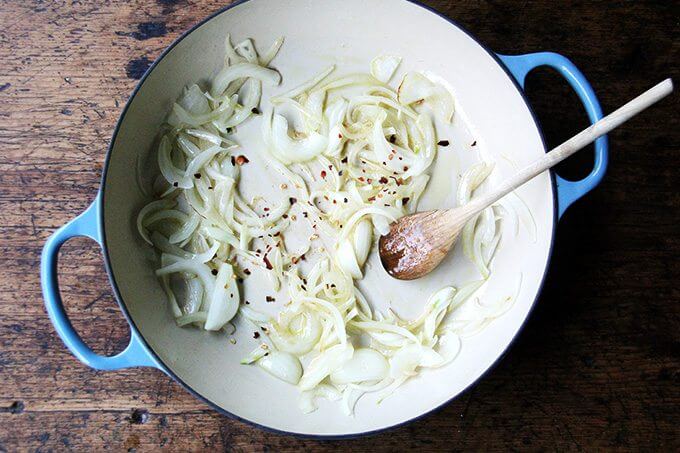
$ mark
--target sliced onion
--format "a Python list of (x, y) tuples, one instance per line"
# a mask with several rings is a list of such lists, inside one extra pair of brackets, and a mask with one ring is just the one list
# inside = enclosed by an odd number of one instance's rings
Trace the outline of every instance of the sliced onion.
[(182, 327), (189, 324), (198, 323), (204, 323), (207, 317), (207, 313), (203, 312), (194, 313), (183, 315), (176, 318), (176, 322), (179, 327)]
[(277, 71), (254, 64), (250, 63), (238, 63), (231, 66), (226, 67), (219, 72), (213, 81), (210, 92), (212, 96), (216, 97), (222, 94), (229, 84), (237, 79), (246, 78), (251, 78), (261, 81), (269, 86), (275, 86), (279, 84), (281, 80), (281, 76)]
[(190, 238), (190, 237), (199, 225), (201, 217), (195, 212), (190, 215), (188, 220), (183, 224), (180, 230), (173, 234), (168, 239), (170, 243), (175, 244), (180, 243)]
[(317, 407), (315, 399), (322, 398), (332, 401), (336, 401), (342, 398), (340, 393), (336, 388), (326, 384), (320, 384), (312, 390), (302, 392), (298, 405), (303, 414), (307, 414), (315, 411)]
[(261, 81), (253, 79), (248, 79), (243, 86), (244, 93), (241, 102), (242, 105), (236, 111), (233, 116), (226, 120), (222, 126), (224, 129), (235, 126), (240, 124), (252, 115), (252, 111), (259, 105), (262, 91), (261, 86)]
[(185, 259), (189, 259), (193, 256), (190, 253), (185, 251), (181, 248), (175, 244), (173, 244), (164, 236), (155, 230), (150, 237), (153, 246), (157, 249), (167, 254), (172, 254), (180, 257)]
[(175, 186), (175, 187), (190, 188), (189, 183), (184, 180), (184, 171), (175, 167), (171, 157), (172, 146), (167, 136), (163, 136), (160, 141), (158, 151), (158, 162), (160, 170), (163, 176), (170, 184)]
[(282, 36), (275, 40), (272, 44), (270, 48), (261, 58), (261, 64), (264, 66), (268, 66), (278, 53), (284, 41), (284, 37)]
[(386, 83), (390, 80), (400, 64), (402, 60), (402, 57), (387, 55), (376, 57), (371, 63), (371, 74), (379, 81)]
[(350, 240), (345, 238), (338, 243), (337, 252), (336, 250), (338, 264), (344, 271), (354, 279), (362, 279), (362, 273), (357, 261), (353, 246)]
[(381, 380), (388, 376), (389, 368), (389, 364), (382, 354), (370, 348), (360, 348), (355, 350), (352, 358), (345, 363), (346, 364), (329, 375), (331, 380), (334, 384), (343, 384), (354, 383), (377, 380)]
[(257, 361), (257, 365), (275, 377), (291, 384), (297, 385), (302, 375), (302, 366), (298, 358), (291, 354), (284, 352), (271, 351)]
[(364, 219), (356, 225), (353, 235), (353, 247), (358, 266), (363, 266), (368, 256), (372, 242), (372, 236), (373, 228), (370, 220)]
[(303, 312), (289, 319), (282, 312), (277, 322), (271, 324), (271, 328), (268, 334), (275, 346), (280, 350), (298, 355), (303, 355), (311, 351), (318, 341), (321, 335), (321, 324), (316, 313)]
[(283, 94), (277, 96), (271, 99), (271, 103), (278, 103), (282, 102), (283, 98), (294, 98), (305, 92), (310, 90), (320, 83), (329, 75), (334, 71), (336, 65), (331, 65), (320, 73), (309, 80), (299, 85), (293, 89)]
[(194, 260), (182, 260), (161, 268), (156, 271), (156, 276), (170, 275), (168, 274), (183, 272), (189, 273), (197, 276), (203, 284), (205, 293), (209, 293), (212, 292), (214, 284), (214, 279), (207, 265), (198, 262)]
[(423, 347), (419, 344), (413, 343), (398, 349), (389, 361), (390, 367), (390, 377), (395, 379), (407, 376), (415, 375), (416, 369), (420, 365), (424, 355)]
[(321, 154), (326, 148), (328, 144), (328, 139), (322, 135), (315, 132), (309, 133), (306, 138), (300, 139), (294, 139), (290, 137), (288, 129), (288, 122), (285, 117), (275, 114), (272, 119), (271, 136), (272, 149), (278, 159), (285, 163), (300, 162), (305, 162)]
[(422, 74), (415, 72), (410, 72), (405, 75), (399, 87), (398, 94), (399, 101), (403, 104), (408, 105), (423, 101), (431, 105), (434, 111), (446, 122), (451, 122), (455, 108), (455, 104), (452, 94), (442, 85), (436, 84)]
[(239, 306), (240, 296), (232, 266), (227, 263), (222, 263), (219, 268), (210, 300), (208, 315), (204, 328), (207, 330), (219, 330), (235, 316)]
[(316, 386), (329, 375), (344, 365), (347, 361), (351, 359), (354, 351), (353, 346), (349, 343), (334, 346), (323, 352), (313, 359), (305, 370), (299, 382), (298, 386), (302, 391), (310, 390)]
[(145, 220), (148, 215), (154, 212), (167, 209), (173, 207), (177, 203), (173, 200), (163, 199), (148, 203), (139, 213), (137, 217), (137, 229), (141, 237), (149, 244), (154, 245), (149, 237), (146, 229), (144, 225)]
[(200, 115), (208, 113), (211, 110), (207, 99), (203, 92), (197, 84), (193, 84), (187, 88), (182, 98), (177, 103), (188, 113), (192, 115)]

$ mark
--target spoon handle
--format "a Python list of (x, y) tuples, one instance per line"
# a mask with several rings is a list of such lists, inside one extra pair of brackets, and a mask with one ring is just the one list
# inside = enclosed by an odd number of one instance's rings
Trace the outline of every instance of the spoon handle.
[(673, 91), (673, 84), (670, 78), (658, 84), (598, 121), (544, 155), (539, 160), (524, 168), (498, 186), (495, 190), (472, 201), (458, 210), (466, 221), (507, 194), (548, 169), (552, 167), (623, 123), (669, 94)]

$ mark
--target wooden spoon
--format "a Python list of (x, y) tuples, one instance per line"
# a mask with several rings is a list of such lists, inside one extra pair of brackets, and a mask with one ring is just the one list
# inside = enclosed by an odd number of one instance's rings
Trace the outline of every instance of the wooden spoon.
[(672, 79), (667, 79), (657, 85), (547, 153), (537, 161), (521, 170), (511, 178), (505, 181), (489, 194), (479, 196), (466, 205), (451, 209), (434, 210), (412, 214), (401, 218), (391, 224), (389, 233), (379, 239), (379, 252), (383, 266), (391, 276), (403, 280), (412, 280), (426, 275), (439, 265), (455, 242), (466, 223), (504, 196), (538, 175), (547, 170), (658, 101), (673, 91)]

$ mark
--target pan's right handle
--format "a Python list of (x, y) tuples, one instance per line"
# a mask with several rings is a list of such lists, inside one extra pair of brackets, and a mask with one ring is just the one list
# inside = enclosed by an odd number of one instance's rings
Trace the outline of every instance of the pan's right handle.
[[(557, 70), (567, 81), (578, 95), (589, 117), (591, 125), (603, 117), (601, 106), (589, 82), (578, 68), (567, 58), (559, 54), (551, 52), (539, 52), (522, 55), (498, 55), (522, 88), (527, 74), (538, 67), (547, 66)], [(606, 134), (595, 141), (595, 155), (594, 166), (589, 175), (578, 181), (571, 181), (555, 175), (557, 185), (558, 207), (558, 214), (560, 218), (568, 207), (574, 202), (589, 192), (600, 183), (605, 174), (608, 163), (608, 150), (609, 146)]]
[(79, 236), (89, 237), (102, 246), (102, 240), (99, 224), (100, 197), (98, 196), (89, 208), (80, 215), (54, 232), (48, 239), (44, 246), (41, 259), (41, 282), (45, 305), (51, 321), (63, 342), (75, 357), (83, 363), (97, 370), (113, 370), (130, 367), (147, 366), (162, 369), (156, 361), (154, 357), (139, 337), (135, 329), (131, 328), (130, 342), (124, 350), (115, 356), (103, 356), (94, 352), (86, 345), (70, 323), (60, 296), (57, 274), (57, 266), (58, 254), (61, 247), (68, 239)]

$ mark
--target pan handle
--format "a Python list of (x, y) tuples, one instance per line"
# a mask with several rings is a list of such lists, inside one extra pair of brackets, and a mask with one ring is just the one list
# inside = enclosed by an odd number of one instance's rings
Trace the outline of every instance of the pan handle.
[[(591, 124), (602, 118), (602, 110), (598, 100), (590, 84), (578, 68), (569, 60), (560, 54), (549, 52), (540, 52), (522, 55), (498, 55), (522, 89), (523, 89), (526, 76), (532, 70), (541, 66), (548, 66), (558, 71), (568, 82), (578, 95), (589, 117)], [(555, 174), (557, 187), (558, 213), (560, 218), (570, 205), (597, 186), (605, 175), (608, 162), (608, 139), (606, 135), (597, 139), (595, 143), (595, 155), (594, 166), (589, 175), (578, 181), (569, 181)]]
[(87, 346), (72, 326), (65, 311), (60, 295), (57, 274), (57, 261), (60, 248), (68, 239), (78, 236), (90, 237), (102, 247), (102, 239), (99, 223), (100, 196), (98, 196), (88, 209), (71, 221), (57, 230), (49, 237), (44, 246), (41, 258), (41, 283), (46, 309), (54, 327), (64, 343), (74, 356), (83, 363), (97, 370), (113, 370), (130, 367), (145, 366), (160, 368), (153, 356), (139, 337), (135, 329), (131, 328), (130, 342), (124, 350), (115, 356), (103, 356), (96, 353)]

